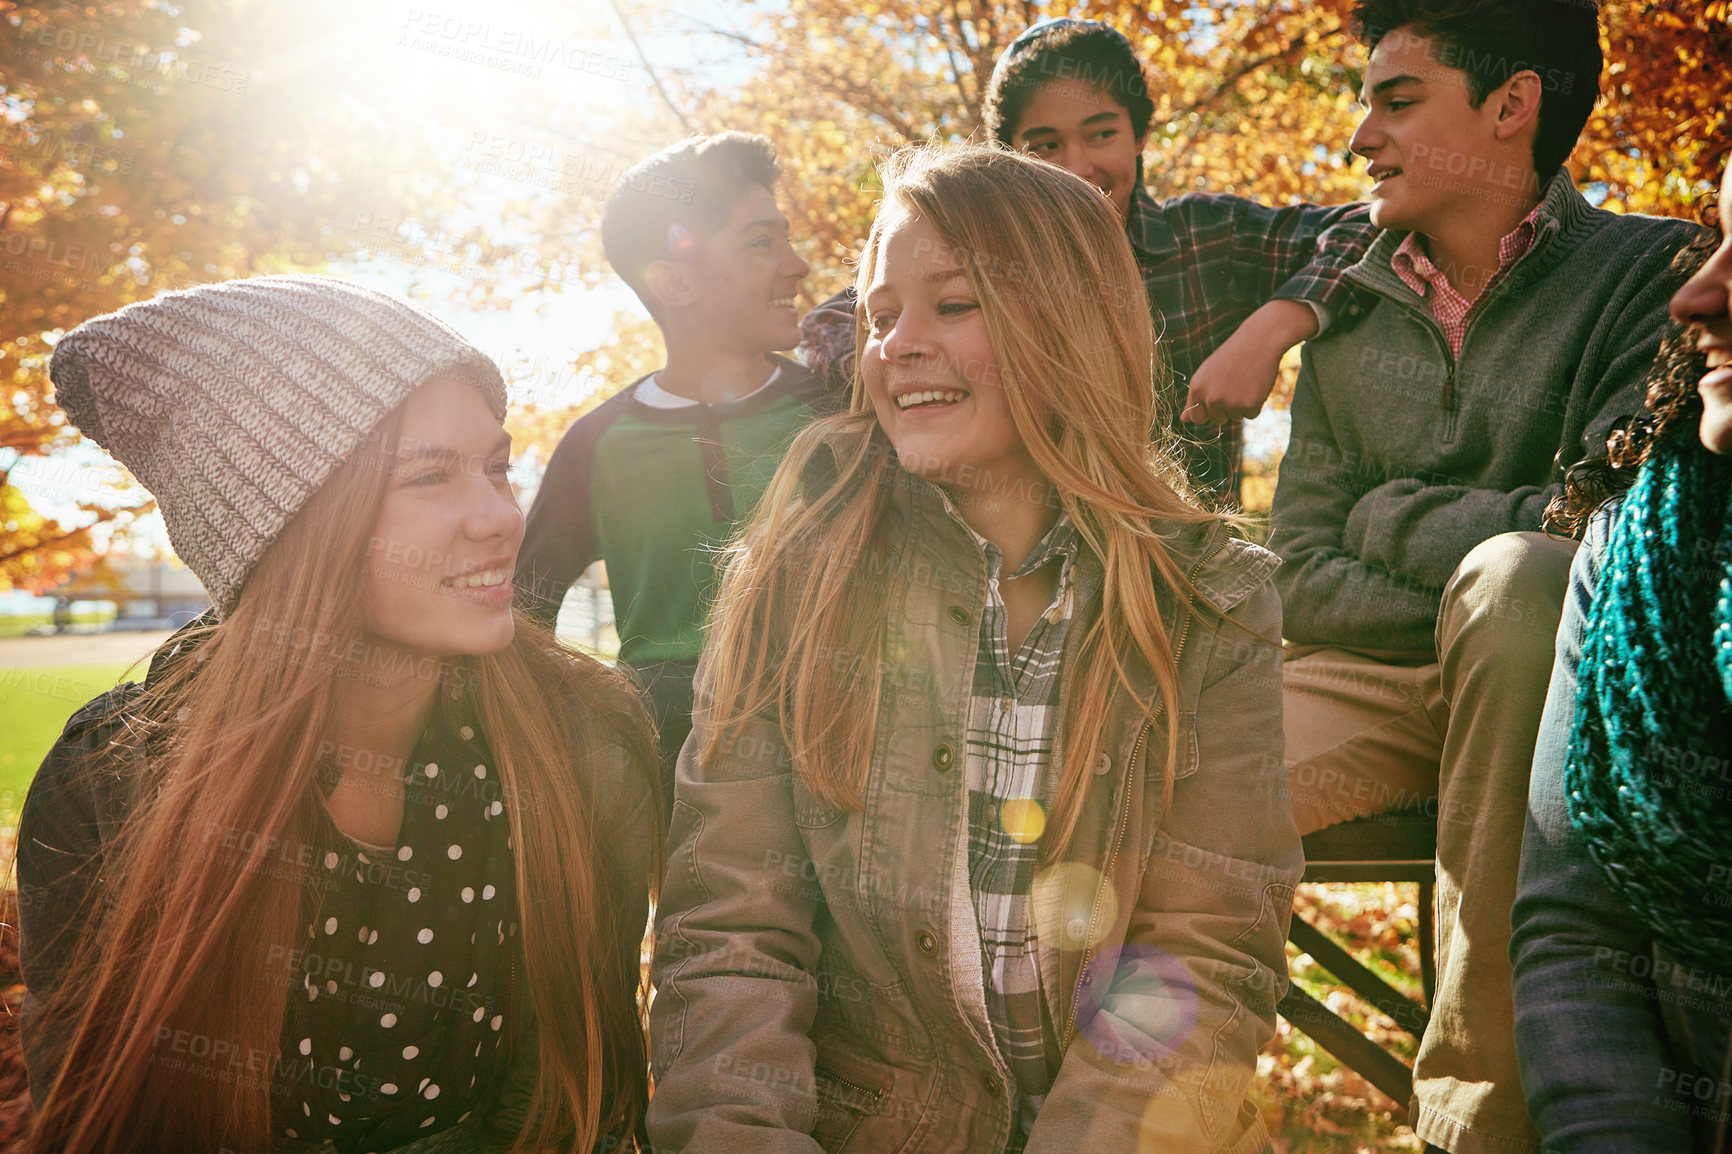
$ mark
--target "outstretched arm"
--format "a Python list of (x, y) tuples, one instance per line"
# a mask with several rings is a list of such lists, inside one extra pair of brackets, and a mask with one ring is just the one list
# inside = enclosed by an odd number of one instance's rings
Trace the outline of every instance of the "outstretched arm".
[(1319, 314), (1302, 302), (1277, 298), (1260, 307), (1199, 367), (1190, 384), (1181, 417), (1188, 422), (1218, 424), (1257, 417), (1274, 388), (1282, 358), (1292, 347), (1319, 334)]
[(1369, 209), (1362, 205), (1328, 207), (1308, 205), (1273, 208), (1233, 195), (1190, 195), (1161, 203), (1142, 198), (1129, 226), (1152, 303), (1162, 321), (1169, 362), (1187, 378), (1255, 312), (1273, 299), (1304, 303), (1274, 312), (1292, 319), (1301, 307), (1312, 316), (1312, 327), (1268, 332), (1267, 337), (1287, 342), (1273, 352), (1271, 366), (1288, 347), (1325, 326), (1326, 319), (1351, 315), (1355, 311), (1354, 292), (1343, 273), (1361, 258), (1378, 232), (1369, 222)]
[(1222, 216), (1228, 222), (1224, 252), (1230, 263), (1229, 290), (1217, 303), (1201, 292), (1200, 340), (1190, 349), (1175, 347), (1175, 361), (1202, 361), (1191, 376), (1183, 415), (1187, 421), (1218, 424), (1257, 415), (1273, 389), (1282, 355), (1302, 341), (1322, 334), (1338, 317), (1349, 320), (1361, 310), (1344, 272), (1361, 259), (1380, 230), (1370, 223), (1368, 207), (1360, 204), (1332, 207), (1304, 205), (1275, 209), (1232, 196), (1187, 196), (1169, 204), (1187, 261), (1209, 260), (1210, 244), (1220, 245)]

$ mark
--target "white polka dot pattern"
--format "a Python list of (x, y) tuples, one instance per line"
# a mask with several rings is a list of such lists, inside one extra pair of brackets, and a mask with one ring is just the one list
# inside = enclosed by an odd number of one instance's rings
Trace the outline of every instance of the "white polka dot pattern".
[[(454, 1125), (484, 1094), (504, 1036), (507, 954), (505, 917), (517, 914), (508, 823), (490, 820), (502, 811), (499, 786), (488, 770), (480, 742), (443, 728), (436, 717), (405, 778), (404, 815), (397, 845), (370, 855), (362, 846), (318, 859), (341, 883), (327, 892), (309, 930), (305, 980), (308, 997), (284, 1024), (303, 1061), (312, 1071), (333, 1065), (345, 1073), (338, 1080), (298, 1079), (291, 1086), (302, 1138), (317, 1141), (347, 1126), (344, 1149), (400, 1146), (430, 1128)], [(440, 775), (437, 763), (454, 757), (472, 772)], [(394, 1103), (415, 1101), (433, 1112), (405, 1116)], [(446, 978), (459, 973), (467, 979), (460, 987)], [(407, 1101), (400, 1088), (420, 1087)], [(376, 1093), (357, 1093), (356, 1086), (376, 1087)]]

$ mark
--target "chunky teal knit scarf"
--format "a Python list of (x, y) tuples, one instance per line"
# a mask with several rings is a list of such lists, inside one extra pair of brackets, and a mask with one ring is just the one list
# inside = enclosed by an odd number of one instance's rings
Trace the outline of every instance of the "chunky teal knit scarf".
[(1575, 719), (1565, 776), (1571, 819), (1611, 883), (1676, 956), (1720, 970), (1732, 968), (1732, 462), (1710, 454), (1696, 442), (1695, 422), (1686, 422), (1652, 450), (1612, 525), (1582, 649)]

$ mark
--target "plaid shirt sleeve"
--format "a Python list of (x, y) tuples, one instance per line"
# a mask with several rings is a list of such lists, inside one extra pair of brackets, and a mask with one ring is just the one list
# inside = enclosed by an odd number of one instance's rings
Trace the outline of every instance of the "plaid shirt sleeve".
[(1169, 357), (1175, 369), (1186, 378), (1254, 311), (1272, 298), (1302, 300), (1320, 305), (1338, 324), (1362, 311), (1343, 272), (1361, 259), (1379, 230), (1370, 223), (1368, 205), (1358, 204), (1330, 207), (1307, 205), (1273, 208), (1237, 196), (1194, 194), (1160, 202), (1140, 191), (1134, 198), (1127, 227), (1151, 301), (1163, 319)]

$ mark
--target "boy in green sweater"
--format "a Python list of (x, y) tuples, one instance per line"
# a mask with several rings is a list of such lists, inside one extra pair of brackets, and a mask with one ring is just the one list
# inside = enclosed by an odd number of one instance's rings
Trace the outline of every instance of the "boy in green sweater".
[(625, 388), (572, 426), (552, 455), (529, 518), (516, 576), (521, 604), (551, 627), (569, 586), (596, 560), (606, 560), (623, 665), (636, 673), (656, 722), (670, 784), (673, 763), (690, 728), (692, 682), (716, 585), (719, 553), (755, 505), (796, 431), (814, 416), (846, 403), (803, 366), (776, 353), (800, 341), (795, 295), (809, 265), (795, 253), (773, 191), (780, 167), (771, 142), (762, 136), (728, 133), (688, 139), (639, 163), (625, 174), (603, 210), (602, 240), (609, 263), (645, 304), (663, 333), (668, 364)]
[(1544, 536), (1541, 518), (1569, 466), (1605, 445), (1610, 424), (1640, 407), (1639, 380), (1656, 352), (1674, 282), (1667, 265), (1694, 225), (1591, 208), (1562, 166), (1594, 104), (1602, 61), (1595, 8), (1578, 0), (1358, 0), (1353, 22), (1371, 55), (1362, 81), (1366, 113), (1350, 144), (1374, 178), (1372, 218), (1384, 231), (1346, 276), (1373, 300), (1356, 326), (1306, 344), (1272, 516), (1285, 618), (1286, 752), (1293, 803), (1302, 833), (1354, 817), (1423, 805), (1438, 814), (1437, 993), (1415, 1066), (1411, 1119), (1427, 1144), (1461, 1154), (1537, 1150), (1515, 1062), (1508, 940), (1530, 769), (1574, 543)]

